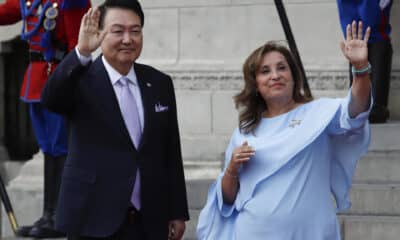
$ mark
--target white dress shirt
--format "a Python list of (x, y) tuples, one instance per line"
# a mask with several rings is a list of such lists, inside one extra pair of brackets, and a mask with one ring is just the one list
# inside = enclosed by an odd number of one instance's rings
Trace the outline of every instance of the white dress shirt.
[[(142, 134), (144, 127), (144, 112), (142, 100), (140, 91), (136, 74), (132, 65), (131, 69), (125, 77), (129, 78), (133, 84), (129, 84), (129, 87), (136, 101), (137, 107), (139, 113), (139, 117), (141, 128)], [(121, 106), (120, 99), (121, 101), (121, 89), (117, 85), (118, 80), (123, 76), (108, 63), (104, 56), (102, 56), (102, 61), (108, 74), (110, 80), (117, 98), (119, 105)], [(93, 59), (90, 57), (86, 57), (80, 54), (78, 49), (75, 48), (77, 54), (80, 61), (82, 65), (86, 65)]]

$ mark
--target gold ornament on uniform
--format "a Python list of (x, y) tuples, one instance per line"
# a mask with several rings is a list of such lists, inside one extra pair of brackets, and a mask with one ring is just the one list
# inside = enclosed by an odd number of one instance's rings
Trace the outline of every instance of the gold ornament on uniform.
[(59, 14), (58, 5), (57, 3), (53, 3), (53, 5), (46, 10), (45, 14), (46, 18), (51, 19), (55, 19)]
[(43, 26), (46, 31), (51, 31), (55, 29), (56, 25), (56, 21), (57, 20), (53, 19), (46, 18), (43, 22)]
[(45, 12), (45, 17), (46, 17), (43, 22), (43, 26), (46, 31), (51, 31), (55, 29), (56, 25), (56, 18), (58, 17), (59, 13), (58, 5), (57, 3), (53, 3)]

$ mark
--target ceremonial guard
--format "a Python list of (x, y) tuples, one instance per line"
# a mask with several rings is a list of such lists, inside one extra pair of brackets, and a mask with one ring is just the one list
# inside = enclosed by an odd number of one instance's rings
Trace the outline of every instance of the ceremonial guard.
[(90, 0), (7, 0), (0, 5), (0, 25), (12, 24), (22, 20), (23, 25), (20, 37), (29, 43), (29, 51), (30, 63), (26, 71), (20, 94), (21, 100), (30, 105), (30, 117), (37, 141), (45, 157), (44, 162), (44, 193), (43, 216), (30, 226), (23, 226), (18, 231), (19, 236), (41, 238), (60, 237), (64, 235), (54, 229), (54, 218), (64, 161), (67, 153), (67, 135), (64, 119), (59, 115), (47, 111), (41, 106), (40, 99), (41, 91), (49, 76), (55, 68), (57, 64), (77, 43), (81, 18), (90, 7)]

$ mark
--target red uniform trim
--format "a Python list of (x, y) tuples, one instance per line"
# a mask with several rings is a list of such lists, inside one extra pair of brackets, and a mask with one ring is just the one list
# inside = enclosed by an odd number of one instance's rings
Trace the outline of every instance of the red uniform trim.
[(19, 0), (6, 0), (4, 3), (0, 4), (0, 25), (8, 25), (13, 24), (21, 20), (22, 19), (21, 14), (20, 6), (19, 4)]
[(382, 37), (385, 41), (388, 41), (389, 40), (389, 36), (386, 34), (385, 30), (388, 24), (389, 24), (388, 21), (387, 17), (385, 15), (383, 10), (381, 10), (381, 20), (379, 28), (379, 32)]

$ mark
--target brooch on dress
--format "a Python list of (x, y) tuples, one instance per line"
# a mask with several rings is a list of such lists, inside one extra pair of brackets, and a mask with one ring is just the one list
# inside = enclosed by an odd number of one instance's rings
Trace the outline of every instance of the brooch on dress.
[(300, 125), (302, 121), (303, 120), (292, 119), (289, 124), (290, 129), (291, 128), (294, 128), (296, 125)]

